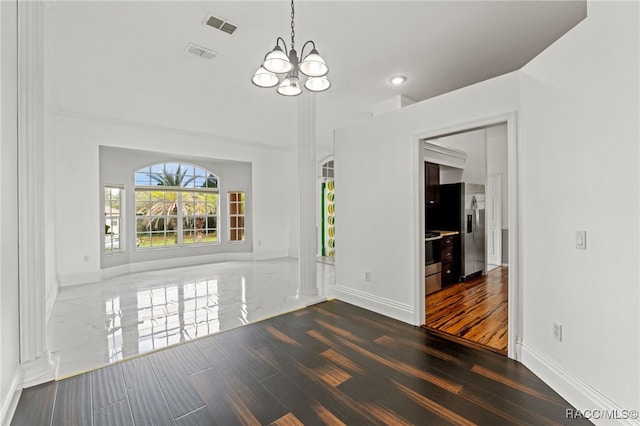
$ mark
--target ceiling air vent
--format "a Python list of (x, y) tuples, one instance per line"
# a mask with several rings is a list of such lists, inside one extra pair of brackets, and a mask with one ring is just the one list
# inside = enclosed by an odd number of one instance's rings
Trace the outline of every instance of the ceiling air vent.
[(237, 28), (237, 25), (230, 23), (219, 17), (209, 14), (204, 20), (203, 24), (219, 30), (228, 34), (233, 34)]
[(217, 56), (217, 52), (194, 44), (193, 43), (189, 43), (184, 51), (209, 60), (213, 59)]

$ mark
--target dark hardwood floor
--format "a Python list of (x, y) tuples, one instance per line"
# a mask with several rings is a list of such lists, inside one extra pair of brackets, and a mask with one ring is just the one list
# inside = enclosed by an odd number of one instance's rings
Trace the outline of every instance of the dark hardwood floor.
[(180, 345), (77, 376), (24, 390), (11, 425), (178, 425), (410, 425), (473, 425), (532, 425), (591, 424), (583, 420), (566, 420), (565, 414), (570, 405), (521, 364), (489, 351), (475, 349), (437, 336), (422, 328), (414, 327), (339, 301), (329, 301), (291, 313)]
[(425, 326), (430, 329), (484, 346), (499, 353), (506, 355), (508, 346), (508, 267), (500, 267), (491, 271), (485, 276), (481, 276), (466, 282), (449, 286), (435, 293), (429, 294), (425, 299)]

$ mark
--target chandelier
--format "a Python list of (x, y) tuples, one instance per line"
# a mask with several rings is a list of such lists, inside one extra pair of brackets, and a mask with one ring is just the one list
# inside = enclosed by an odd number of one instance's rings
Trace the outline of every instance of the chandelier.
[[(300, 85), (300, 73), (307, 77), (304, 83), (306, 89), (313, 92), (321, 92), (329, 89), (331, 84), (327, 77), (328, 67), (318, 52), (313, 41), (307, 41), (303, 46), (301, 52), (302, 61), (300, 62), (295, 46), (295, 35), (294, 20), (295, 12), (293, 0), (291, 0), (291, 49), (288, 56), (285, 54), (287, 47), (283, 38), (277, 37), (275, 48), (266, 54), (263, 62), (251, 79), (256, 86), (266, 88), (278, 86), (277, 93), (286, 96), (297, 96), (303, 91)], [(312, 49), (305, 58), (304, 54), (305, 48), (311, 43)], [(286, 74), (281, 83), (278, 74)], [(283, 45), (284, 51), (279, 44)]]

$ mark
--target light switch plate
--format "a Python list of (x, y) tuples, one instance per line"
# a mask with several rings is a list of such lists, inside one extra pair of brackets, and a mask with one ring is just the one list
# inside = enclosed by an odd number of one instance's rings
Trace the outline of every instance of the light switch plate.
[(586, 231), (576, 231), (576, 249), (586, 250)]

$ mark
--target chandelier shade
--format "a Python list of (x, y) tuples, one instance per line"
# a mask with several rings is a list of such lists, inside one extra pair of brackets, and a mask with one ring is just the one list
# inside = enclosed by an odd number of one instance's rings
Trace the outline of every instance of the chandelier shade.
[(304, 85), (306, 89), (315, 92), (320, 92), (328, 90), (331, 84), (329, 80), (328, 80), (326, 76), (319, 77), (311, 77), (307, 79)]
[(301, 94), (302, 90), (299, 85), (299, 81), (298, 77), (294, 76), (287, 76), (280, 84), (277, 90), (278, 93), (285, 96), (296, 96)]
[(287, 73), (294, 67), (286, 55), (278, 45), (276, 45), (273, 50), (266, 55), (264, 61), (262, 65), (266, 70), (276, 74), (281, 73)]
[(259, 87), (267, 88), (274, 87), (279, 84), (279, 78), (275, 73), (268, 71), (262, 66), (260, 66), (254, 75), (252, 79), (252, 83)]
[(320, 77), (326, 75), (328, 72), (328, 68), (323, 59), (318, 53), (316, 49), (312, 49), (312, 50), (302, 61), (299, 66), (301, 72), (307, 76), (312, 77)]
[[(319, 54), (313, 41), (308, 41), (303, 45), (299, 57), (295, 47), (295, 26), (294, 22), (295, 12), (293, 0), (291, 0), (291, 48), (287, 57), (287, 45), (283, 38), (278, 37), (274, 48), (265, 55), (264, 60), (251, 79), (252, 83), (258, 87), (267, 88), (278, 86), (277, 93), (286, 96), (296, 96), (302, 93), (300, 76), (305, 77), (304, 86), (307, 90), (314, 92), (322, 92), (330, 88), (331, 83), (326, 76), (329, 70), (324, 60)], [(311, 43), (311, 51), (305, 56), (305, 47)], [(280, 82), (278, 74), (287, 74)]]

